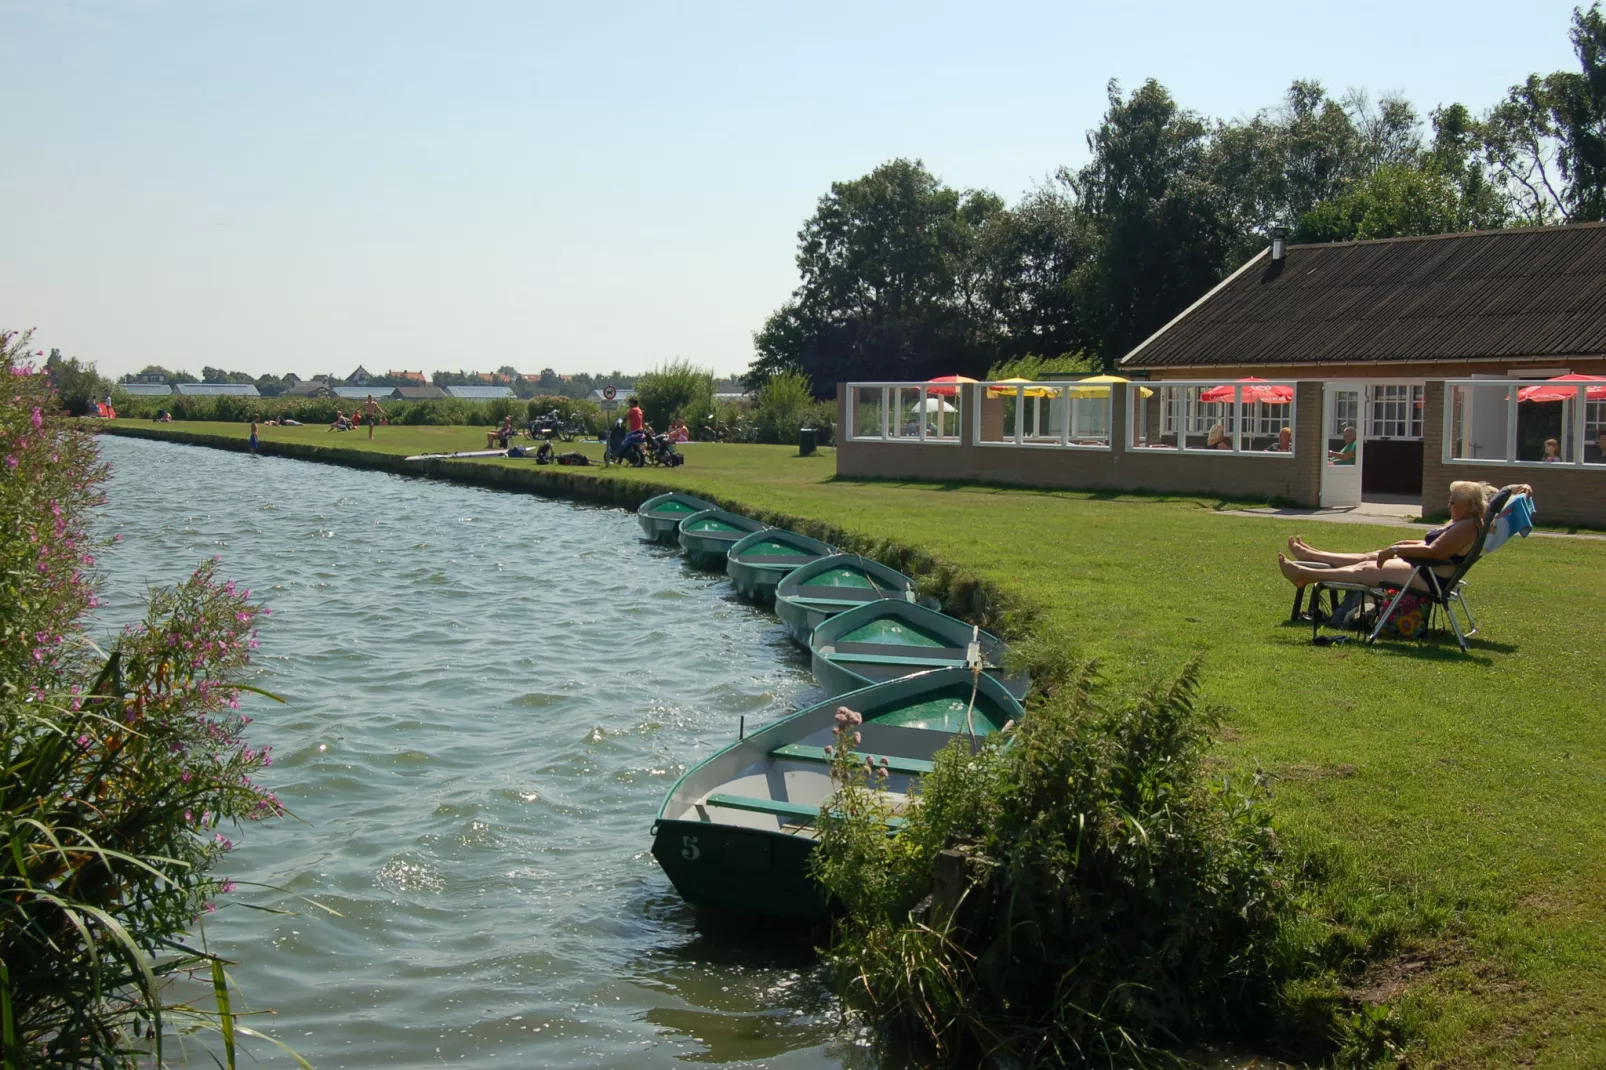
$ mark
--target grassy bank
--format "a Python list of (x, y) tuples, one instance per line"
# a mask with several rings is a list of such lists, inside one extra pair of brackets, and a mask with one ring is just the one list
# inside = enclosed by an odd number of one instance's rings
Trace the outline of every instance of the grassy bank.
[[(1417, 1036), (1409, 1066), (1606, 1066), (1606, 702), (1606, 615), (1599, 611), (1606, 543), (1538, 537), (1506, 547), (1474, 572), (1469, 596), (1484, 628), (1469, 657), (1442, 643), (1315, 648), (1304, 629), (1286, 624), (1290, 590), (1274, 569), (1274, 552), (1296, 530), (1319, 545), (1364, 549), (1402, 537), (1400, 529), (1226, 518), (1212, 499), (1130, 497), (963, 486), (837, 481), (830, 453), (803, 459), (784, 447), (691, 445), (686, 467), (674, 470), (540, 469), (553, 491), (628, 504), (654, 486), (674, 485), (764, 514), (806, 518), (835, 529), (866, 548), (883, 541), (918, 550), (924, 567), (944, 568), (950, 595), (965, 595), (971, 577), (987, 597), (960, 607), (1001, 619), (1006, 630), (1055, 628), (1086, 655), (1102, 659), (1110, 688), (1133, 688), (1205, 651), (1205, 697), (1232, 707), (1220, 749), (1224, 763), (1275, 775), (1279, 823), (1325, 876), (1322, 907), (1335, 921), (1335, 938), (1365, 949), (1369, 965), (1348, 980), (1351, 998), (1382, 1003)], [(263, 430), (265, 449), (375, 451), (374, 461), (399, 470), (399, 455), (482, 447), (484, 432), (471, 428), (381, 428), (371, 444), (364, 433), (331, 434), (319, 427)], [(508, 472), (522, 483), (533, 463), (496, 459), (435, 465), (432, 474)], [(129, 430), (244, 440), (242, 424), (191, 424), (178, 428), (130, 424)]]

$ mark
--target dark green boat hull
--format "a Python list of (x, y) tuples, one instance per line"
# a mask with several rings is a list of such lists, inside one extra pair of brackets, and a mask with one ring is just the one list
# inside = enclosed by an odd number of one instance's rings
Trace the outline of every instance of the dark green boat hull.
[(698, 907), (739, 910), (803, 925), (825, 919), (829, 907), (823, 890), (808, 871), (814, 840), (804, 837), (754, 829), (662, 818), (655, 827), (652, 853), (683, 898)]
[(666, 545), (676, 545), (679, 522), (694, 513), (717, 507), (701, 499), (677, 491), (651, 498), (640, 506), (637, 511), (638, 522), (646, 538), (654, 542)]

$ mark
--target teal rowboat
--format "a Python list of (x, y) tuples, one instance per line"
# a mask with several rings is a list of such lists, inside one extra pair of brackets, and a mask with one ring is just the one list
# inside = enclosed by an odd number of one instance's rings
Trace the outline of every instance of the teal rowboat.
[(739, 594), (754, 601), (767, 602), (773, 599), (776, 587), (780, 580), (799, 567), (835, 554), (834, 548), (818, 540), (782, 529), (772, 528), (749, 535), (736, 542), (727, 553), (727, 572)]
[(812, 706), (746, 736), (691, 768), (672, 788), (654, 824), (652, 852), (681, 895), (699, 907), (769, 917), (802, 924), (818, 921), (828, 913), (825, 893), (809, 874), (808, 860), (815, 843), (815, 822), (833, 792), (826, 746), (834, 744), (834, 713), (844, 704), (864, 716), (858, 753), (887, 759), (888, 776), (881, 788), (895, 808), (904, 805), (920, 776), (930, 771), (933, 755), (957, 735), (992, 733), (1023, 716), (1019, 703), (996, 681), (983, 675), (977, 685), (964, 669), (930, 672), (868, 687)]
[(714, 507), (685, 516), (678, 524), (678, 540), (688, 559), (694, 566), (706, 568), (724, 568), (727, 552), (739, 540), (749, 534), (767, 529), (767, 525)]
[(816, 682), (829, 693), (838, 694), (928, 669), (966, 666), (968, 646), (976, 637), (985, 673), (997, 678), (1012, 695), (1023, 699), (1030, 680), (1025, 674), (1006, 675), (1003, 666), (1008, 646), (987, 632), (975, 632), (970, 624), (926, 607), (898, 600), (882, 599), (839, 613), (815, 627), (809, 643)]
[(692, 514), (716, 508), (713, 504), (690, 495), (678, 492), (672, 492), (653, 497), (642, 504), (637, 511), (638, 522), (648, 540), (672, 546), (677, 543), (679, 522)]
[(777, 586), (775, 596), (776, 612), (796, 642), (807, 648), (813, 629), (832, 616), (865, 603), (882, 599), (895, 599), (910, 602), (916, 601), (914, 580), (876, 561), (855, 555), (839, 554), (805, 564), (785, 576)]

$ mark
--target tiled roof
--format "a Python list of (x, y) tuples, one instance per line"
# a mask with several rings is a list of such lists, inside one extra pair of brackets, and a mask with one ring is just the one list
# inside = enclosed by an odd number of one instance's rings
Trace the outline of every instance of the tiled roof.
[(1315, 245), (1289, 245), (1282, 265), (1272, 264), (1267, 250), (1122, 359), (1121, 368), (1459, 361), (1487, 358), (1563, 358), (1606, 354), (1606, 223)]

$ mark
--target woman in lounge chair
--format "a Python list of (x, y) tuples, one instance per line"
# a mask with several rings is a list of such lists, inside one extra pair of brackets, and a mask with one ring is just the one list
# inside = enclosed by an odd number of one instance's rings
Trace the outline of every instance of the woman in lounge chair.
[[(1369, 586), (1402, 585), (1410, 581), (1415, 567), (1400, 558), (1402, 554), (1443, 563), (1432, 566), (1446, 579), (1464, 560), (1477, 538), (1487, 504), (1496, 492), (1492, 486), (1476, 481), (1455, 481), (1450, 486), (1450, 524), (1428, 531), (1422, 540), (1404, 540), (1370, 553), (1335, 553), (1316, 550), (1297, 536), (1291, 536), (1288, 545), (1292, 560), (1278, 553), (1278, 564), (1285, 577), (1297, 586), (1319, 581), (1358, 583)], [(1533, 494), (1530, 486), (1518, 483), (1507, 488), (1514, 494)]]

